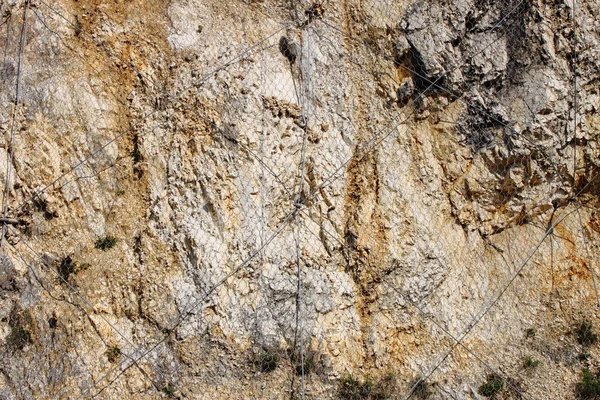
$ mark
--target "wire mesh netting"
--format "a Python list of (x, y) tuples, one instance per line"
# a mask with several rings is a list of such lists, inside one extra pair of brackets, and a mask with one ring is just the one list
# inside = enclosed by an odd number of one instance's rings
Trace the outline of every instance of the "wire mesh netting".
[(541, 3), (527, 0), (426, 2), (414, 1), (170, 1), (73, 1), (18, 0), (1, 2), (0, 37), (3, 50), (0, 126), (0, 175), (2, 184), (1, 329), (5, 344), (0, 365), (0, 394), (5, 398), (391, 399), (590, 398), (598, 385), (596, 260), (598, 255), (597, 108), (597, 12), (587, 2)]

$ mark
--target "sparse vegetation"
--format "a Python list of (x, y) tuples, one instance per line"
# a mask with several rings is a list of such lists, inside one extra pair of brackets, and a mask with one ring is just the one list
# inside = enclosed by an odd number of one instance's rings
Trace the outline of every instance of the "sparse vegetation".
[(104, 251), (110, 249), (115, 246), (117, 242), (116, 238), (110, 235), (107, 235), (107, 236), (99, 238), (95, 241), (95, 246), (96, 248)]
[(118, 189), (116, 193), (117, 196), (121, 196), (125, 194), (125, 190), (122, 189)]
[(303, 364), (302, 362), (298, 362), (295, 366), (295, 371), (297, 376), (307, 375), (311, 372), (314, 366), (314, 358), (313, 356), (309, 356), (305, 358)]
[(532, 328), (534, 327), (526, 329), (525, 333), (525, 337), (527, 338), (531, 338), (535, 336), (537, 332), (536, 328)]
[(378, 400), (389, 399), (393, 393), (397, 391), (396, 382), (396, 377), (394, 373), (388, 372), (377, 382), (377, 388), (373, 394), (371, 399)]
[(590, 357), (591, 355), (588, 353), (581, 353), (578, 355), (578, 359), (580, 362), (584, 362), (587, 361)]
[(540, 362), (541, 361), (533, 359), (531, 356), (527, 356), (529, 357), (526, 357), (523, 365), (524, 368), (530, 370), (536, 369), (539, 366)]
[(340, 397), (345, 400), (356, 400), (367, 399), (371, 392), (373, 388), (373, 383), (368, 379), (362, 382), (350, 375), (346, 375), (340, 379), (339, 384), (339, 388), (338, 393)]
[(162, 389), (162, 391), (165, 395), (169, 397), (173, 397), (175, 393), (175, 388), (169, 384)]
[(60, 277), (65, 281), (69, 280), (70, 275), (76, 272), (76, 264), (73, 260), (71, 256), (67, 256), (61, 260), (58, 270)]
[(291, 348), (287, 350), (287, 352), (293, 365), (296, 376), (305, 376), (315, 372), (315, 368), (318, 367), (318, 354), (316, 351), (309, 349), (305, 349), (303, 355), (299, 350), (295, 350)]
[(22, 350), (27, 344), (31, 343), (31, 336), (29, 332), (21, 325), (12, 326), (9, 334), (6, 339), (6, 341), (9, 347), (14, 350)]
[(270, 372), (274, 371), (278, 367), (280, 360), (280, 356), (278, 351), (274, 349), (263, 347), (257, 357), (255, 363), (261, 372)]
[(348, 400), (381, 400), (390, 398), (395, 388), (395, 376), (391, 373), (387, 373), (380, 381), (376, 382), (367, 377), (364, 381), (362, 381), (348, 374), (339, 380), (338, 394), (341, 399)]
[(412, 397), (411, 398), (419, 399), (420, 400), (424, 400), (429, 399), (432, 394), (430, 390), (429, 385), (426, 380), (420, 380), (422, 379), (418, 378), (412, 382), (410, 387), (415, 386)]
[(109, 362), (114, 363), (118, 362), (119, 359), (121, 354), (121, 350), (116, 346), (112, 346), (107, 349), (106, 354), (107, 357)]
[(592, 323), (588, 320), (584, 319), (577, 324), (575, 328), (575, 334), (577, 338), (578, 343), (584, 346), (588, 346), (596, 343), (598, 339), (598, 335), (594, 332)]
[(505, 384), (502, 378), (496, 374), (488, 374), (486, 382), (479, 386), (478, 391), (479, 394), (486, 397), (495, 398), (496, 395), (504, 390)]
[(578, 398), (582, 400), (593, 400), (600, 399), (600, 377), (598, 374), (594, 374), (587, 368), (582, 371), (581, 381), (576, 385), (576, 393)]

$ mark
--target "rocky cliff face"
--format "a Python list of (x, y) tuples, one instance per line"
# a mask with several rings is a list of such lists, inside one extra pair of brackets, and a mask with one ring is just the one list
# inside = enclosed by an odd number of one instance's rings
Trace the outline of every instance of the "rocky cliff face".
[(592, 332), (599, 324), (597, 310), (600, 166), (598, 147), (600, 95), (600, 2), (593, 0), (326, 1), (317, 3), (276, 1), (150, 0), (8, 0), (1, 3), (0, 179), (7, 223), (0, 261), (0, 337), (4, 344), (0, 367), (0, 395), (7, 399), (152, 398), (234, 399), (257, 398), (371, 399), (397, 398), (478, 399), (497, 381), (501, 398), (575, 399), (582, 369), (597, 367), (599, 352)]

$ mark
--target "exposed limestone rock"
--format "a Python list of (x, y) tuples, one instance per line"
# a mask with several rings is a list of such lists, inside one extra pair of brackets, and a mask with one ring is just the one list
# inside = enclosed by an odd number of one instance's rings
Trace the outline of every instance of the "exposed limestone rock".
[[(572, 326), (585, 317), (598, 327), (594, 276), (598, 281), (600, 160), (598, 141), (600, 98), (600, 5), (597, 0), (574, 2), (452, 0), (447, 2), (369, 0), (307, 2), (182, 0), (34, 1), (15, 0), (0, 4), (0, 40), (5, 55), (0, 70), (0, 187), (4, 187), (10, 170), (9, 192), (0, 195), (19, 224), (8, 226), (0, 260), (0, 339), (4, 344), (0, 372), (0, 397), (9, 399), (98, 398), (114, 399), (181, 398), (339, 398), (340, 379), (349, 376), (360, 382), (387, 382), (396, 391), (381, 396), (401, 399), (424, 374), (434, 398), (475, 399), (490, 369), (501, 374), (507, 385), (533, 399), (571, 399), (582, 368), (595, 366), (600, 352), (596, 346), (581, 347)], [(524, 371), (525, 357), (543, 360), (536, 371)], [(25, 45), (20, 55), (19, 44), (24, 18), (27, 22)], [(114, 246), (96, 246), (98, 238), (115, 237)], [(18, 79), (21, 101), (14, 107)]]

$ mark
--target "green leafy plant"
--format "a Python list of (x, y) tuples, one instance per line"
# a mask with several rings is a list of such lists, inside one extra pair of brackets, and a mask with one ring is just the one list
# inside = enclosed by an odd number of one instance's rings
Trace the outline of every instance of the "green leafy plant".
[(312, 357), (306, 357), (303, 362), (304, 363), (300, 362), (295, 365), (295, 369), (296, 375), (301, 376), (310, 374), (314, 366), (314, 358)]
[(96, 239), (95, 244), (96, 248), (104, 251), (110, 249), (115, 246), (117, 242), (116, 238), (110, 235), (107, 235), (107, 236)]
[(263, 347), (256, 358), (255, 363), (261, 372), (271, 372), (275, 370), (278, 366), (280, 361), (280, 357), (279, 353), (276, 349), (272, 349), (265, 347)]
[(531, 356), (527, 356), (529, 357), (526, 357), (523, 365), (525, 369), (527, 369), (531, 370), (535, 369), (540, 365), (540, 361), (538, 360), (534, 360)]
[(588, 360), (591, 356), (589, 353), (581, 353), (578, 355), (578, 359), (580, 362), (584, 362)]
[(388, 399), (392, 396), (393, 392), (397, 391), (396, 382), (396, 376), (393, 372), (388, 372), (382, 376), (377, 383), (376, 387), (371, 396), (371, 399), (376, 400), (381, 400)]
[(592, 345), (598, 341), (598, 335), (594, 332), (592, 323), (588, 320), (584, 319), (577, 324), (574, 331), (576, 335), (578, 343), (584, 346)]
[(415, 387), (413, 391), (413, 395), (412, 397), (417, 399), (424, 400), (429, 399), (432, 394), (430, 390), (429, 385), (426, 381), (419, 378), (417, 378), (412, 382), (410, 387), (416, 386)]
[(499, 393), (504, 390), (505, 385), (503, 379), (499, 375), (495, 374), (489, 374), (487, 377), (486, 382), (479, 386), (478, 393), (483, 396), (493, 398)]
[(594, 374), (587, 368), (582, 371), (581, 381), (577, 383), (576, 388), (576, 393), (578, 398), (582, 400), (593, 400), (600, 399), (600, 377), (598, 374)]
[(66, 281), (69, 279), (70, 275), (76, 272), (77, 268), (76, 264), (71, 257), (72, 256), (67, 256), (61, 260), (60, 264), (58, 268), (58, 271), (61, 278)]
[(166, 396), (171, 397), (175, 394), (175, 388), (169, 384), (170, 385), (165, 386), (162, 390), (162, 391)]
[(532, 328), (534, 327), (526, 329), (525, 333), (525, 337), (528, 338), (534, 337), (535, 336), (537, 332), (536, 328)]
[(361, 381), (357, 379), (350, 375), (346, 375), (340, 379), (339, 384), (338, 393), (340, 397), (345, 400), (355, 400), (368, 399), (373, 389), (373, 383), (368, 379)]
[(376, 382), (367, 377), (362, 381), (350, 375), (346, 375), (340, 379), (338, 387), (338, 394), (341, 399), (348, 400), (382, 400), (390, 398), (396, 388), (395, 383), (395, 375), (392, 373), (386, 373), (381, 379)]
[(121, 350), (116, 346), (112, 346), (107, 349), (106, 354), (107, 357), (109, 362), (114, 363), (118, 361), (121, 354)]
[(31, 336), (29, 332), (21, 325), (12, 326), (9, 334), (6, 339), (6, 341), (9, 347), (14, 350), (22, 350), (27, 344), (31, 343)]
[(305, 376), (315, 372), (315, 367), (318, 367), (318, 353), (311, 349), (306, 349), (302, 352), (298, 349), (293, 349), (291, 348), (286, 351), (293, 365), (296, 376)]
[(125, 194), (125, 190), (121, 189), (118, 189), (116, 192), (117, 197), (118, 196), (121, 196)]

